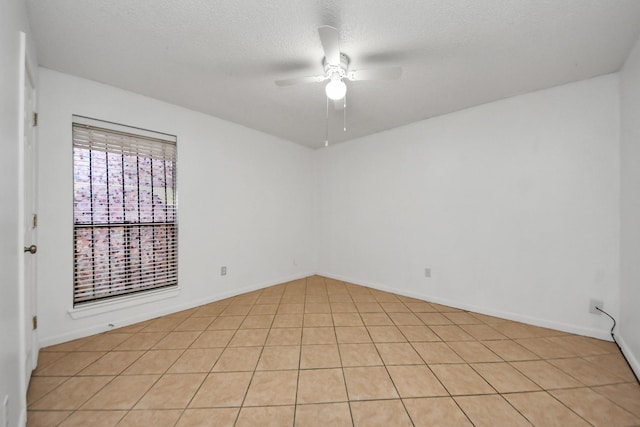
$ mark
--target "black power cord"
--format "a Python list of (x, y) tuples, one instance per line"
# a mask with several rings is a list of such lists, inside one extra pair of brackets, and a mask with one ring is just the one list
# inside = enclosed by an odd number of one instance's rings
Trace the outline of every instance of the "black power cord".
[(616, 326), (617, 322), (616, 321), (611, 315), (600, 308), (596, 306), (595, 305), (595, 309), (601, 312), (607, 316), (613, 321), (613, 325), (610, 332), (612, 338), (614, 342), (617, 346), (621, 353), (630, 370), (634, 376), (637, 382), (640, 384), (640, 380), (630, 364), (623, 351), (616, 339), (613, 331)]

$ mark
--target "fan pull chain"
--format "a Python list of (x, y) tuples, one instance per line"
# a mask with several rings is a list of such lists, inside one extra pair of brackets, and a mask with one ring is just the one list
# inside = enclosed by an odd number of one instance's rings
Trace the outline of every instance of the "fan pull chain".
[(325, 143), (325, 147), (328, 147), (329, 143), (329, 99), (330, 98), (326, 97), (326, 102), (327, 100), (326, 107), (326, 124)]
[(347, 129), (346, 126), (346, 110), (347, 106), (346, 97), (346, 93), (343, 99), (344, 100), (343, 107), (343, 130), (345, 133)]

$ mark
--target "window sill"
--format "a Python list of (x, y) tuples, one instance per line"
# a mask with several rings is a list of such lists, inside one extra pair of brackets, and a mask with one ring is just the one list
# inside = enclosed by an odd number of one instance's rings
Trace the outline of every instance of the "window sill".
[(153, 291), (138, 295), (132, 295), (119, 297), (108, 301), (89, 303), (80, 307), (68, 309), (68, 313), (72, 319), (79, 319), (119, 310), (171, 298), (177, 297), (180, 292), (180, 288), (172, 288)]

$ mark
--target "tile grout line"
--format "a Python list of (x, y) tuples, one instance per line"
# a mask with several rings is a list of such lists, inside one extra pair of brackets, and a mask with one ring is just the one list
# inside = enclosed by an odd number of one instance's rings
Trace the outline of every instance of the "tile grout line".
[[(158, 378), (154, 382), (137, 400), (127, 411), (127, 413), (120, 419), (118, 423), (122, 422), (122, 421), (130, 412), (134, 410), (135, 406), (140, 403), (149, 392), (165, 375), (171, 368), (180, 358), (186, 351), (190, 347), (186, 347), (180, 354), (176, 359), (163, 373), (157, 374), (147, 374), (150, 375), (158, 375)], [(174, 328), (163, 337), (153, 346), (149, 349), (142, 355), (137, 360), (141, 358), (146, 354), (153, 350), (154, 347), (176, 329)], [(175, 425), (177, 424), (184, 413), (187, 407), (183, 408), (181, 413), (174, 424)], [(201, 335), (205, 331), (201, 331), (191, 344)], [(184, 322), (180, 322), (176, 327), (177, 327)], [(128, 367), (121, 372), (124, 373)], [(133, 363), (130, 365), (129, 366), (133, 365)]]
[[(405, 337), (409, 343), (411, 347), (418, 355), (423, 361), (426, 367), (431, 373), (438, 382), (448, 394), (449, 399), (451, 400), (471, 424), (475, 425), (469, 416), (463, 409), (455, 398), (446, 386), (438, 376), (432, 369), (430, 365), (415, 348), (412, 342), (408, 339), (404, 333), (400, 330)], [(444, 339), (434, 331), (431, 331), (442, 341), (438, 341), (443, 343), (462, 359), (464, 362), (464, 359), (450, 347)], [(420, 319), (430, 331), (432, 329), (421, 319)], [(407, 412), (411, 418), (411, 415), (407, 409)], [(403, 405), (405, 404), (403, 398)], [(443, 313), (436, 311), (441, 314)], [(434, 309), (436, 308), (432, 306)], [(406, 404), (405, 407), (406, 410)]]
[[(588, 357), (609, 356), (615, 356), (617, 353), (603, 343), (587, 341), (591, 338), (585, 337), (583, 342), (580, 336), (562, 333), (558, 335), (555, 331), (511, 321), (505, 320), (495, 325), (504, 324), (503, 328), (497, 329), (493, 327), (494, 323), (488, 323), (484, 319), (474, 316), (478, 321), (477, 325), (484, 325), (505, 336), (505, 338), (491, 339), (492, 338), (481, 339), (482, 335), (476, 335), (469, 332), (463, 325), (476, 325), (476, 323), (456, 323), (460, 318), (451, 320), (446, 313), (459, 313), (474, 314), (464, 310), (440, 311), (441, 307), (430, 304), (434, 311), (451, 321), (451, 326), (455, 326), (471, 336), (472, 340), (468, 341), (444, 340), (437, 332), (433, 331), (425, 319), (418, 316), (419, 312), (414, 312), (406, 302), (410, 300), (403, 299), (392, 293), (380, 291), (372, 291), (368, 288), (357, 285), (350, 286), (347, 282), (343, 282), (329, 283), (327, 279), (320, 276), (312, 276), (318, 280), (311, 283), (312, 277), (305, 278), (302, 305), (302, 324), (300, 328), (300, 338), (296, 387), (296, 393), (294, 404), (293, 424), (296, 422), (297, 408), (301, 405), (298, 401), (298, 396), (302, 363), (302, 352), (305, 327), (305, 319), (307, 304), (324, 303), (321, 299), (326, 297), (331, 319), (333, 335), (336, 341), (336, 346), (349, 409), (352, 423), (356, 422), (351, 406), (352, 402), (349, 397), (342, 352), (338, 338), (339, 327), (336, 325), (332, 303), (336, 300), (330, 296), (341, 294), (338, 290), (344, 289), (349, 296), (359, 318), (387, 374), (393, 385), (398, 397), (387, 399), (362, 399), (362, 401), (370, 401), (399, 400), (412, 423), (413, 423), (404, 399), (400, 396), (396, 383), (390, 373), (389, 366), (382, 357), (378, 345), (387, 341), (376, 342), (371, 334), (370, 327), (375, 326), (375, 322), (367, 326), (362, 313), (356, 302), (367, 303), (374, 302), (380, 306), (382, 311), (392, 324), (400, 333), (413, 351), (417, 353), (423, 363), (418, 364), (415, 366), (425, 366), (447, 392), (449, 398), (455, 402), (457, 408), (465, 417), (471, 421), (470, 417), (461, 407), (431, 368), (431, 366), (416, 349), (415, 344), (424, 341), (410, 340), (408, 335), (409, 331), (401, 329), (405, 326), (413, 326), (402, 324), (410, 320), (404, 313), (414, 315), (423, 323), (415, 326), (424, 326), (433, 332), (447, 348), (462, 359), (461, 363), (467, 366), (493, 389), (495, 388), (472, 364), (480, 363), (493, 364), (504, 363), (541, 389), (536, 392), (543, 392), (552, 399), (580, 419), (586, 420), (573, 409), (554, 395), (551, 391), (562, 390), (584, 389), (596, 394), (612, 404), (628, 415), (637, 418), (636, 414), (627, 409), (608, 396), (597, 392), (595, 388), (601, 386), (616, 386), (626, 384), (631, 384), (616, 372), (609, 372), (613, 377), (617, 377), (620, 381), (599, 383), (588, 386), (578, 379), (575, 375), (552, 363), (555, 360), (577, 359), (584, 362), (590, 366), (598, 367), (595, 361), (587, 359)], [(183, 317), (172, 315), (164, 316), (144, 322), (146, 325), (141, 329), (131, 333), (131, 336), (108, 350), (103, 351), (101, 356), (70, 376), (61, 376), (64, 380), (29, 404), (30, 406), (35, 404), (73, 379), (88, 377), (111, 377), (106, 383), (78, 405), (74, 410), (58, 410), (57, 412), (68, 411), (67, 417), (59, 422), (64, 422), (79, 412), (91, 412), (95, 410), (81, 410), (82, 406), (95, 397), (113, 382), (116, 378), (129, 376), (123, 374), (141, 359), (154, 351), (173, 350), (181, 350), (178, 355), (161, 374), (148, 373), (134, 374), (129, 375), (159, 375), (156, 380), (128, 410), (122, 410), (123, 414), (117, 422), (121, 422), (131, 413), (136, 411), (135, 407), (161, 379), (171, 375), (182, 375), (190, 372), (168, 373), (190, 349), (195, 349), (194, 344), (215, 321), (221, 317), (236, 316), (232, 310), (225, 316), (221, 314), (234, 304), (251, 306), (243, 316), (241, 323), (233, 329), (233, 333), (227, 341), (224, 347), (204, 347), (203, 349), (222, 348), (220, 353), (207, 372), (197, 373), (204, 374), (204, 378), (200, 383), (176, 419), (174, 425), (180, 423), (193, 400), (201, 389), (208, 376), (212, 374), (215, 367), (226, 350), (234, 348), (261, 347), (241, 404), (235, 418), (235, 423), (237, 423), (257, 371), (270, 334), (275, 329), (287, 329), (288, 325), (283, 328), (274, 328), (275, 319), (282, 304), (283, 297), (289, 287), (285, 287), (279, 294), (279, 301), (273, 316), (267, 328), (241, 328), (257, 305), (274, 304), (273, 299), (260, 302), (260, 298), (267, 297), (265, 289), (280, 287), (286, 284), (281, 284), (227, 299), (223, 308), (214, 316), (196, 316), (202, 307), (195, 307), (185, 311), (190, 313)], [(548, 389), (543, 387), (514, 365), (518, 362), (543, 362), (556, 369), (577, 382), (578, 386)], [(197, 330), (198, 334), (189, 344), (179, 348), (153, 348), (174, 332), (195, 332), (196, 330), (178, 330), (180, 326), (190, 319), (198, 317), (213, 317), (211, 321), (207, 326)], [(140, 355), (131, 361), (116, 374), (80, 375), (85, 371), (102, 360), (108, 355), (128, 351), (141, 351)], [(139, 350), (131, 349), (117, 349), (120, 345), (138, 334), (153, 333), (154, 327), (152, 321), (161, 319), (176, 319), (177, 324), (167, 331), (157, 331), (166, 333), (146, 349)], [(496, 361), (478, 362), (469, 362), (450, 344), (456, 342), (477, 342), (498, 358)], [(534, 359), (512, 359), (507, 352), (503, 356), (487, 345), (486, 341), (500, 341), (509, 342), (522, 347), (526, 351), (538, 357)], [(267, 332), (262, 346), (255, 345), (230, 347), (231, 343), (240, 330), (256, 330), (265, 329)], [(500, 392), (496, 389), (495, 393), (485, 394), (456, 395), (456, 397), (467, 396), (500, 396), (502, 401), (506, 401), (510, 408), (525, 419), (530, 420), (508, 400), (505, 396), (520, 394), (533, 393), (532, 391)], [(76, 352), (93, 351), (86, 349), (92, 341), (98, 341), (95, 336), (88, 339), (78, 346), (71, 346), (69, 351), (61, 351), (66, 354), (46, 365), (51, 366), (68, 356)], [(560, 343), (564, 353), (555, 355), (558, 357), (546, 358), (539, 355), (539, 348), (546, 351), (544, 345), (548, 345)], [(386, 294), (394, 295), (399, 301), (393, 301), (377, 298), (386, 298)], [(37, 409), (33, 410), (28, 408), (29, 412), (42, 412), (51, 411), (48, 409)], [(363, 301), (355, 301), (353, 295), (356, 290), (356, 299), (362, 294)], [(60, 376), (41, 375), (35, 377), (48, 378), (55, 378)], [(341, 344), (360, 344), (349, 339)], [(392, 304), (396, 302), (403, 304), (398, 306), (382, 305), (386, 303)], [(122, 411), (119, 409), (95, 409), (103, 411)], [(396, 311), (400, 307), (406, 308), (410, 311)], [(510, 336), (501, 333), (506, 327)], [(259, 405), (261, 407), (282, 406), (284, 405)], [(226, 300), (220, 300), (209, 304), (221, 303)], [(307, 329), (323, 326), (310, 325)], [(563, 341), (568, 336), (576, 339)], [(522, 342), (531, 343), (531, 346), (525, 346)], [(279, 347), (287, 344), (279, 344), (272, 347)], [(401, 362), (402, 366), (415, 365), (410, 363), (406, 365)], [(294, 298), (288, 303), (292, 303), (298, 298)], [(319, 288), (323, 289), (320, 293), (316, 292)], [(360, 288), (367, 291), (359, 293)], [(268, 298), (273, 298), (273, 294), (269, 294)], [(395, 316), (391, 313), (403, 313)], [(263, 308), (255, 311), (268, 310)], [(134, 325), (129, 325), (124, 328), (129, 328)], [(422, 301), (429, 305), (429, 301)], [(114, 333), (109, 331), (104, 334)], [(535, 347), (535, 352), (530, 347)], [(317, 286), (320, 280), (321, 286)], [(432, 398), (430, 395), (424, 398)], [(323, 368), (312, 368), (314, 370)], [(326, 403), (336, 403), (334, 402), (322, 402)], [(369, 298), (374, 298), (370, 302)]]
[(298, 406), (298, 396), (300, 384), (300, 376), (302, 360), (302, 351), (304, 328), (304, 316), (306, 305), (306, 293), (307, 283), (308, 279), (306, 277), (304, 282), (305, 290), (305, 298), (302, 304), (302, 309), (303, 323), (300, 329), (300, 342), (298, 356), (298, 370), (296, 384), (296, 392), (294, 404), (294, 408), (293, 427), (296, 423), (297, 410)]
[[(344, 389), (345, 395), (347, 399), (347, 406), (349, 409), (349, 416), (351, 420), (352, 426), (356, 424), (355, 423), (353, 417), (353, 412), (351, 406), (350, 400), (346, 378), (344, 370), (344, 364), (342, 358), (342, 356), (335, 324), (335, 321), (333, 317), (333, 309), (331, 305), (331, 301), (328, 297), (329, 302), (328, 302), (333, 329), (334, 336), (336, 340), (336, 345), (340, 362), (340, 370), (342, 378), (344, 385)], [(326, 280), (323, 278), (324, 285), (326, 289)]]
[[(549, 364), (574, 380), (578, 382), (582, 386), (571, 387), (551, 388), (553, 389), (542, 387), (542, 385), (535, 381), (531, 378), (526, 373), (521, 371), (517, 367), (512, 365), (512, 362), (506, 362), (529, 380), (541, 388), (540, 391), (545, 393), (558, 402), (564, 407), (589, 424), (592, 425), (591, 423), (562, 401), (554, 395), (551, 391), (556, 390), (574, 390), (586, 388), (591, 390), (593, 386), (588, 386), (580, 381), (576, 378), (570, 375), (554, 365), (548, 362), (549, 359), (538, 359), (532, 361), (536, 362), (541, 361)], [(616, 406), (620, 407), (617, 403), (612, 401)], [(621, 407), (621, 408), (626, 410), (626, 409)], [(505, 400), (509, 400), (505, 398)]]
[[(222, 353), (216, 358), (216, 362), (211, 366), (210, 371), (206, 373), (203, 379), (185, 406), (176, 420), (174, 426), (178, 425), (183, 417), (186, 413), (193, 400), (200, 390), (206, 381), (211, 371), (217, 362)], [(201, 331), (201, 332), (191, 343), (169, 368), (164, 372), (167, 373), (171, 369), (186, 352), (187, 350), (196, 348), (192, 347), (199, 337), (201, 337), (207, 329), (219, 316), (218, 315), (205, 327)], [(186, 373), (175, 373), (178, 375), (183, 375)], [(188, 319), (193, 317), (191, 315)]]
[(384, 366), (388, 376), (393, 385), (395, 390), (398, 395), (398, 399), (402, 405), (413, 426), (415, 426), (415, 423), (412, 418), (404, 400), (401, 395), (393, 378), (388, 369), (387, 364), (385, 364), (383, 359)]
[[(394, 389), (403, 408), (412, 425), (415, 426), (415, 422), (411, 416), (393, 378), (388, 369), (387, 364), (384, 359), (380, 353), (379, 349), (372, 337), (369, 330), (366, 328), (369, 337), (372, 341), (377, 354), (383, 364), (386, 373), (390, 380), (393, 385)], [(402, 332), (397, 326), (393, 320), (383, 308), (383, 312), (388, 316), (403, 336), (406, 340), (406, 338)]]

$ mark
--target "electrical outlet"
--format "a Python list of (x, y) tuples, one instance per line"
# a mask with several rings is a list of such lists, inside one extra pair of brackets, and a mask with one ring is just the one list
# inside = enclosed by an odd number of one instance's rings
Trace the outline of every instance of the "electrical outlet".
[(431, 269), (429, 268), (425, 268), (424, 273), (426, 278), (430, 278), (431, 276)]
[(222, 266), (221, 269), (221, 273), (220, 271), (221, 276), (225, 276), (227, 273), (227, 268), (226, 266)]
[(597, 307), (603, 310), (604, 308), (604, 304), (602, 300), (591, 299), (589, 303), (589, 313), (601, 315), (603, 313), (595, 308)]

